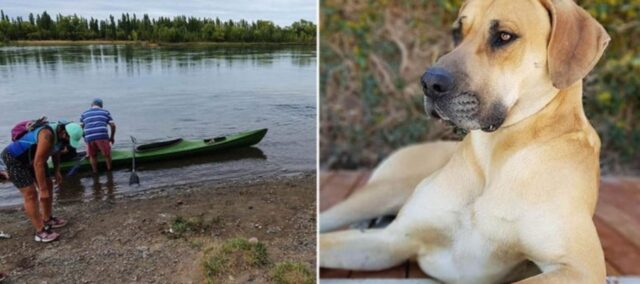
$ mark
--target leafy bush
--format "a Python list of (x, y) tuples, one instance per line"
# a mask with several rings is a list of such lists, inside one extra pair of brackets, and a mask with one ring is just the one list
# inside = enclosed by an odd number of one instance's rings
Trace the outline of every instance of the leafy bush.
[(596, 68), (586, 80), (585, 95), (585, 110), (592, 123), (599, 133), (602, 141), (602, 153), (601, 157), (605, 170), (619, 172), (637, 171), (640, 167), (640, 112), (640, 52), (640, 2), (636, 1), (601, 0), (586, 0), (579, 3), (606, 27), (612, 39), (604, 56)]

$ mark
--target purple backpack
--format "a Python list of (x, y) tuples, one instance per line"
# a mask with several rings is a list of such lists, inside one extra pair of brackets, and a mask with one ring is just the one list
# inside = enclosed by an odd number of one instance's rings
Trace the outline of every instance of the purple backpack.
[(22, 121), (17, 124), (12, 128), (11, 133), (11, 137), (12, 141), (18, 140), (23, 137), (27, 133), (47, 124), (48, 123), (47, 118), (44, 116), (35, 120), (30, 120)]

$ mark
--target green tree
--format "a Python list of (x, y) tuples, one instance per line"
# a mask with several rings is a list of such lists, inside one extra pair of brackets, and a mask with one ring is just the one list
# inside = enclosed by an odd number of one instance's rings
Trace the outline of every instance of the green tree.
[(294, 23), (289, 27), (280, 27), (270, 21), (260, 20), (251, 23), (245, 20), (223, 22), (218, 18), (213, 19), (179, 16), (173, 18), (161, 17), (153, 19), (146, 14), (140, 19), (135, 14), (123, 13), (117, 19), (111, 14), (106, 20), (88, 19), (74, 14), (68, 16), (57, 14), (55, 20), (45, 11), (40, 14), (29, 13), (29, 19), (26, 23), (21, 17), (11, 19), (0, 9), (0, 40), (33, 40), (37, 39), (46, 40), (85, 40), (90, 39), (174, 42), (190, 42), (201, 41), (224, 42), (276, 42), (309, 43), (315, 42), (315, 24), (304, 20)]

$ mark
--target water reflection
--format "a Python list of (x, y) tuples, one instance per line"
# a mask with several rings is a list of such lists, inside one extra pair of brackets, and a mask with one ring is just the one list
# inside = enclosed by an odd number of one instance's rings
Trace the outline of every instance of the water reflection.
[[(78, 176), (66, 177), (63, 184), (56, 190), (57, 197), (57, 201), (61, 203), (71, 203), (83, 200), (113, 200), (116, 196), (116, 184), (114, 181), (114, 172), (108, 172), (106, 173), (87, 176)], [(91, 182), (87, 184), (83, 184), (83, 180)]]
[(93, 175), (92, 180), (93, 178), (93, 200), (111, 200), (115, 199), (114, 191), (115, 185), (114, 187), (113, 173), (108, 171), (105, 175), (106, 180), (104, 184), (101, 183), (101, 179), (99, 175)]
[(223, 67), (231, 68), (235, 65), (268, 66), (272, 65), (277, 61), (285, 59), (293, 66), (307, 66), (315, 64), (315, 51), (311, 53), (308, 47), (245, 47), (241, 48), (217, 47), (210, 46), (155, 48), (147, 48), (134, 45), (90, 45), (86, 46), (63, 46), (4, 47), (0, 48), (0, 76), (8, 78), (12, 72), (27, 71), (35, 67), (40, 74), (54, 73), (62, 68), (68, 67), (80, 71), (110, 67), (115, 71), (125, 70), (127, 75), (140, 74), (140, 72), (149, 72), (155, 69), (165, 70), (174, 68), (190, 70), (223, 65)]
[(66, 177), (64, 180), (62, 185), (56, 190), (57, 198), (59, 200), (81, 200), (83, 197), (83, 190), (77, 190), (83, 188), (80, 178), (76, 176), (71, 177)]
[[(186, 181), (223, 179), (228, 177), (228, 173), (220, 175), (218, 168), (227, 167), (231, 164), (241, 165), (259, 162), (264, 165), (261, 170), (245, 169), (245, 174), (259, 174), (274, 170), (269, 168), (274, 166), (267, 163), (267, 157), (261, 149), (254, 147), (232, 149), (224, 153), (212, 154), (173, 160), (142, 164), (137, 167), (137, 171), (142, 180), (140, 187), (132, 187), (126, 182), (131, 172), (124, 170), (99, 174), (79, 173), (70, 177), (66, 177), (62, 186), (56, 190), (57, 202), (66, 204), (80, 202), (84, 200), (114, 200), (119, 193), (126, 193), (135, 190), (144, 190), (159, 187), (167, 184), (167, 180), (172, 178)], [(172, 176), (167, 173), (175, 172), (175, 169), (189, 169), (181, 172), (181, 176)], [(207, 174), (210, 178), (201, 178)]]

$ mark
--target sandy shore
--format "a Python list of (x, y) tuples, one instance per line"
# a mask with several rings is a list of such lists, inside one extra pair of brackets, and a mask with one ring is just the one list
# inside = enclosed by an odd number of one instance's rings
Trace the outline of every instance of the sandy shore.
[[(33, 242), (33, 230), (21, 210), (11, 209), (0, 210), (0, 230), (12, 234), (12, 239), (0, 240), (0, 270), (10, 274), (5, 283), (128, 283), (133, 282), (156, 283), (203, 283), (209, 277), (221, 283), (252, 282), (260, 283), (272, 282), (279, 263), (287, 261), (305, 269), (315, 277), (316, 177), (314, 172), (292, 176), (240, 182), (222, 185), (205, 183), (174, 188), (169, 187), (111, 201), (94, 201), (53, 207), (55, 214), (70, 220), (69, 226), (57, 230), (62, 236), (60, 240), (47, 245)], [(203, 265), (217, 249), (233, 240), (249, 240), (255, 245), (255, 239), (267, 249), (260, 266), (244, 266), (237, 264), (214, 275)], [(288, 278), (299, 282), (299, 277)]]

